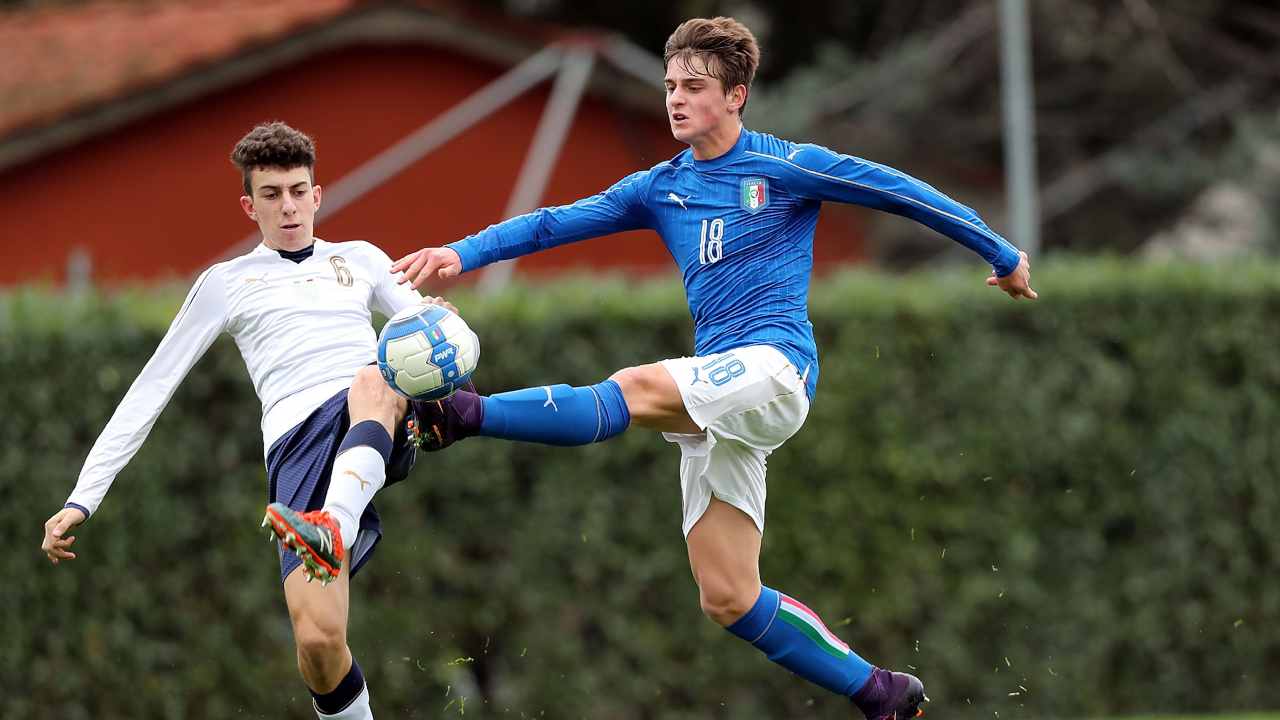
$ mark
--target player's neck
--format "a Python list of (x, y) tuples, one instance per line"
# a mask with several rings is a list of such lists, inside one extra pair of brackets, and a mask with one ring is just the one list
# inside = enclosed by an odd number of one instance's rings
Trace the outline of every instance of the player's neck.
[(269, 249), (281, 252), (295, 252), (303, 250), (314, 245), (315, 241), (314, 235), (306, 241), (301, 241), (293, 243), (278, 243), (264, 237), (263, 244)]
[(700, 161), (706, 161), (715, 159), (730, 151), (736, 144), (743, 129), (742, 122), (738, 121), (725, 124), (710, 131), (696, 142), (690, 144), (694, 159)]

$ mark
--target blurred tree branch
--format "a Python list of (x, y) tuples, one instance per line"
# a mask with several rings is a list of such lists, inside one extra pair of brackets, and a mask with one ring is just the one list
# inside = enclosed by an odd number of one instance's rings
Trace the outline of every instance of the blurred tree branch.
[[(1031, 0), (1038, 151), (1047, 247), (1128, 249), (1173, 220), (1203, 188), (1217, 181), (1228, 152), (1250, 138), (1239, 135), (1241, 117), (1273, 118), (1280, 105), (1280, 11), (1272, 0), (1070, 0)], [(667, 4), (618, 2), (600, 5), (584, 0), (538, 0), (539, 16), (562, 22), (603, 24), (618, 28), (657, 53), (670, 30), (689, 16), (727, 14), (750, 18), (762, 41), (764, 60), (746, 120), (751, 126), (871, 157), (935, 181), (990, 209), (1002, 205), (1002, 145), (996, 0), (813, 0), (799, 13), (793, 0), (685, 0)]]

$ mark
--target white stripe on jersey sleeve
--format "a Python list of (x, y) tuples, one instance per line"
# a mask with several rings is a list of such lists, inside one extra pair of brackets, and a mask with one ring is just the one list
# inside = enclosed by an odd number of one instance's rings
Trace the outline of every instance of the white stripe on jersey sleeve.
[[(999, 235), (968, 220), (916, 198), (882, 188), (807, 168), (790, 160), (754, 151), (745, 151), (750, 155), (775, 161), (791, 167), (809, 175), (896, 199), (901, 203), (913, 205), (924, 209), (934, 214), (965, 226), (999, 246), (1016, 253), (1017, 248)], [(864, 167), (870, 168), (898, 178), (918, 188), (924, 193), (942, 195), (942, 193), (926, 183), (889, 167), (851, 156), (828, 151), (841, 159), (850, 160)], [(807, 146), (797, 147), (797, 151), (818, 146)]]

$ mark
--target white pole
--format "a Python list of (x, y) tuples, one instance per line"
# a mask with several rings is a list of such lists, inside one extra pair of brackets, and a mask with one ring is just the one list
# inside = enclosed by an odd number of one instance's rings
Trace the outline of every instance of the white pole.
[[(337, 212), (420, 160), (429, 153), (472, 127), (551, 75), (559, 65), (562, 51), (558, 47), (549, 46), (530, 57), (444, 113), (434, 118), (404, 138), (331, 184), (326, 184), (323, 204), (317, 214), (317, 221)], [(248, 252), (260, 241), (260, 233), (254, 232), (225, 251), (214, 263)]]
[(1001, 46), (1001, 72), (1004, 124), (1004, 151), (1006, 167), (1006, 188), (1008, 203), (1008, 217), (1013, 236), (1009, 239), (1032, 256), (1038, 253), (1040, 244), (1037, 178), (1034, 133), (1034, 95), (1031, 77), (1030, 43), (1026, 0), (1000, 0)]
[[(503, 217), (507, 219), (536, 209), (540, 203), (592, 71), (595, 57), (594, 50), (584, 47), (572, 47), (565, 52), (562, 65), (537, 128)], [(515, 259), (489, 265), (482, 273), (477, 287), (483, 294), (502, 289), (509, 282), (515, 265)]]
[(665, 69), (661, 58), (635, 45), (624, 37), (619, 36), (612, 39), (601, 47), (601, 54), (617, 68), (627, 72), (643, 83), (659, 89), (663, 88), (663, 80)]
[(66, 278), (66, 288), (69, 294), (79, 296), (86, 294), (92, 287), (92, 258), (88, 250), (82, 246), (75, 246), (67, 257)]

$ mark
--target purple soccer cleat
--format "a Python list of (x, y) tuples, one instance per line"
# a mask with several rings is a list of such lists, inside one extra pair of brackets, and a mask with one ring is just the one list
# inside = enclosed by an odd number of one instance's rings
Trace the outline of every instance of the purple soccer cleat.
[(894, 672), (876, 668), (867, 682), (852, 698), (854, 704), (865, 716), (868, 720), (911, 720), (924, 714), (921, 706), (929, 700), (919, 679), (910, 674)]
[(411, 402), (412, 413), (407, 423), (410, 438), (419, 449), (429, 452), (441, 450), (457, 441), (477, 434), (483, 418), (482, 396), (478, 395), (473, 384), (468, 382), (464, 387), (443, 400)]

